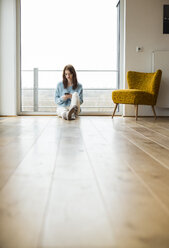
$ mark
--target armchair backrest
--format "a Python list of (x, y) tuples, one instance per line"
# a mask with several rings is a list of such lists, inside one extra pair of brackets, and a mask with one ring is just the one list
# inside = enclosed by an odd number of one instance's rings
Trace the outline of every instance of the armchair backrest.
[(132, 71), (128, 71), (127, 76), (127, 80), (129, 88), (130, 89), (136, 89), (143, 90), (150, 93), (154, 95), (154, 98), (156, 102), (159, 90), (161, 80), (162, 72), (161, 70), (157, 70), (156, 72), (152, 73), (145, 73)]

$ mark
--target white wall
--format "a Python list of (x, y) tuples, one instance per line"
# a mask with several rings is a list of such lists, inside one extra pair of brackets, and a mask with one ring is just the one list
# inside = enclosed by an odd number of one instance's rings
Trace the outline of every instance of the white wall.
[(15, 0), (0, 0), (0, 115), (16, 115), (16, 5)]
[[(125, 33), (126, 37), (125, 52), (125, 69), (124, 71), (126, 79), (126, 74), (128, 70), (140, 71), (145, 72), (152, 72), (152, 51), (157, 50), (169, 50), (169, 34), (163, 34), (163, 4), (169, 4), (169, 0), (126, 0), (125, 3), (126, 27)], [(152, 112), (151, 107), (147, 106), (139, 106), (139, 115), (153, 115)], [(134, 115), (134, 106), (130, 105), (125, 105), (124, 111), (124, 115), (129, 116)], [(165, 115), (169, 116), (169, 109), (164, 109), (156, 108), (158, 115)], [(136, 50), (136, 46), (143, 46), (143, 52), (137, 53)], [(124, 88), (127, 88), (127, 83), (125, 79)]]

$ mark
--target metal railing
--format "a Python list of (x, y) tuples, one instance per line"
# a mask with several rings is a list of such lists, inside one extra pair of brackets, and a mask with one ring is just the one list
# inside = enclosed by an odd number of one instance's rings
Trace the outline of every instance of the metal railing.
[[(53, 72), (62, 73), (63, 70), (40, 70), (37, 68), (32, 69), (34, 70), (23, 70), (21, 71), (22, 73), (27, 72), (32, 72), (33, 74), (33, 82), (32, 87), (28, 87), (28, 88), (21, 87), (21, 104), (23, 108), (22, 101), (22, 92), (24, 91), (31, 90), (33, 91), (33, 112), (38, 112), (40, 108), (46, 109), (50, 107), (51, 108), (57, 108), (54, 106), (47, 106), (49, 105), (43, 106), (39, 106), (39, 92), (42, 91), (55, 91), (55, 88), (46, 88), (39, 87), (39, 73), (44, 72), (49, 72), (49, 73)], [(100, 91), (104, 92), (105, 91), (112, 91), (118, 88), (118, 70), (76, 70), (78, 74), (82, 72), (83, 73), (116, 73), (116, 80), (115, 87), (102, 87), (98, 88), (92, 87), (83, 87), (84, 91), (84, 92), (91, 91), (96, 91), (96, 92)], [(112, 101), (110, 106), (98, 105), (100, 106), (82, 106), (82, 108), (96, 109), (99, 108), (104, 109), (108, 108), (112, 108)], [(31, 108), (32, 106), (24, 106), (26, 109), (26, 107)]]

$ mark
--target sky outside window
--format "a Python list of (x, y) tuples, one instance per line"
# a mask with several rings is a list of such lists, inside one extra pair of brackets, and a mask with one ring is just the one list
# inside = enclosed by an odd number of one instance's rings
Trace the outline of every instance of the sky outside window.
[(28, 0), (21, 0), (21, 41), (22, 63), (22, 70), (31, 70), (34, 68), (38, 68), (42, 70), (62, 70), (66, 64), (72, 64), (76, 70), (117, 70), (117, 10), (115, 4), (116, 1), (110, 0)]

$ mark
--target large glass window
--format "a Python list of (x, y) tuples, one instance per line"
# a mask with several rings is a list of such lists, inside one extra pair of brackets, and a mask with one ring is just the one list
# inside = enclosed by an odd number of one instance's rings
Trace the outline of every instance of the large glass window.
[(116, 1), (110, 0), (31, 0), (21, 0), (21, 112), (29, 111), (30, 112), (56, 112), (56, 106), (54, 100), (54, 94), (57, 82), (62, 81), (62, 70), (66, 64), (71, 64), (76, 68), (78, 80), (83, 86), (84, 90), (84, 102), (82, 106), (82, 113), (105, 113), (112, 112), (112, 103), (111, 94), (112, 90), (117, 88), (118, 75), (117, 64), (117, 16)]

